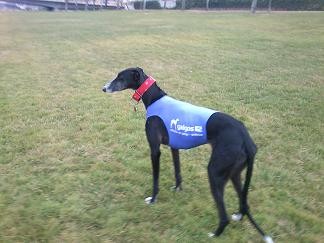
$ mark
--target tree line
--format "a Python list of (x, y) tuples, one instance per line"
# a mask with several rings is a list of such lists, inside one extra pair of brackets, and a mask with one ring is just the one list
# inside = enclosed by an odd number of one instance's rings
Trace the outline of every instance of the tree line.
[[(176, 0), (176, 9), (192, 9), (196, 8), (215, 9), (246, 9), (250, 8), (252, 13), (256, 13), (255, 12), (257, 8), (266, 9), (270, 12), (272, 9), (281, 10), (324, 10), (324, 0)], [(135, 9), (160, 9), (161, 7), (158, 1), (143, 0), (139, 0), (134, 2)], [(77, 10), (78, 8), (78, 3), (82, 3), (85, 4), (85, 10), (88, 10), (90, 3), (94, 9), (97, 3), (98, 7), (98, 2), (95, 0), (65, 0), (65, 5), (66, 11), (68, 8), (68, 3), (74, 3)], [(99, 6), (100, 8), (107, 7), (108, 0), (99, 0)], [(123, 8), (122, 0), (116, 0), (116, 8)]]
[(184, 9), (200, 8), (204, 8), (209, 9), (209, 8), (230, 9), (245, 9), (250, 8), (253, 13), (258, 8), (272, 10), (270, 9), (283, 10), (324, 10), (324, 0), (177, 0), (177, 8)]

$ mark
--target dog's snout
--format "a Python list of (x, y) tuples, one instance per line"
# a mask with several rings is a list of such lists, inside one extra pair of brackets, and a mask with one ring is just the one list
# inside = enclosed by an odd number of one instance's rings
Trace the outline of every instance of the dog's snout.
[(106, 87), (103, 87), (102, 90), (104, 92), (108, 91), (107, 90)]

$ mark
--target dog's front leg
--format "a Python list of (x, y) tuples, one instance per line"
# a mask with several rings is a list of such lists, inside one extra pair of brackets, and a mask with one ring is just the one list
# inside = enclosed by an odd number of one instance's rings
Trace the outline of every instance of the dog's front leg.
[(181, 173), (180, 164), (179, 151), (180, 150), (171, 148), (172, 157), (174, 166), (175, 177), (175, 181), (176, 183), (174, 187), (172, 187), (174, 191), (178, 191), (182, 190), (181, 184), (182, 182)]
[(145, 199), (145, 201), (147, 204), (151, 204), (155, 202), (156, 201), (156, 197), (159, 191), (159, 179), (160, 161), (160, 157), (161, 153), (159, 147), (159, 146), (155, 148), (151, 148), (151, 159), (152, 165), (153, 183), (153, 187), (152, 196)]
[[(160, 146), (164, 140), (164, 142), (168, 140), (167, 136), (167, 132), (164, 125), (162, 120), (159, 118), (155, 116), (154, 116), (147, 119), (146, 124), (145, 131), (146, 129), (146, 136), (150, 147), (151, 153), (151, 157), (153, 177), (153, 189), (152, 196), (145, 199), (146, 204), (151, 204), (155, 202), (156, 200), (157, 195), (159, 191), (159, 179), (160, 161), (160, 157), (161, 153), (160, 150)], [(168, 143), (163, 143), (166, 144)]]

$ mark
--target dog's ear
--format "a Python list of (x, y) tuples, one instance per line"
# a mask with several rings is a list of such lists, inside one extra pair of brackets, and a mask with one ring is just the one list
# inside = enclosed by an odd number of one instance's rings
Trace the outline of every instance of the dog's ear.
[(138, 67), (136, 67), (134, 71), (134, 81), (138, 83), (140, 83), (141, 79), (141, 76), (142, 78), (144, 72), (143, 69), (142, 69)]
[(140, 83), (140, 77), (141, 77), (140, 73), (136, 70), (135, 69), (133, 76), (134, 74), (133, 78), (134, 76), (134, 80), (136, 83)]
[(135, 69), (140, 72), (143, 73), (144, 72), (142, 68), (138, 67), (135, 68)]

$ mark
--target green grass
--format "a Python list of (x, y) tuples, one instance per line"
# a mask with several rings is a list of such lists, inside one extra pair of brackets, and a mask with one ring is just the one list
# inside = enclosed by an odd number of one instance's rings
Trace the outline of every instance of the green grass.
[[(172, 96), (200, 105), (230, 113), (246, 124), (259, 148), (249, 198), (253, 214), (262, 227), (278, 242), (321, 242), (324, 238), (323, 138), (324, 132), (324, 14), (319, 12), (258, 14), (236, 13), (160, 11), (142, 12), (108, 12), (0, 13), (0, 242), (242, 242), (261, 242), (261, 238), (248, 222), (231, 223), (219, 239), (208, 239), (207, 233), (216, 228), (218, 218), (209, 189), (206, 169), (210, 149), (207, 145), (181, 153), (184, 189), (180, 194), (169, 191), (174, 182), (170, 152), (166, 146), (162, 148), (159, 202), (153, 206), (146, 206), (143, 199), (151, 193), (151, 165), (144, 130), (144, 110), (141, 105), (138, 113), (134, 113), (130, 104), (130, 90), (109, 96), (101, 92), (102, 85), (122, 69), (131, 66), (139, 66), (156, 78), (160, 86)], [(238, 202), (231, 184), (226, 187), (226, 199), (228, 213), (236, 212)]]

